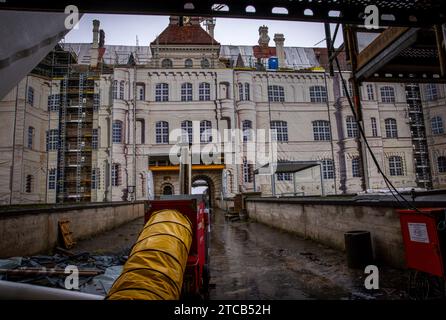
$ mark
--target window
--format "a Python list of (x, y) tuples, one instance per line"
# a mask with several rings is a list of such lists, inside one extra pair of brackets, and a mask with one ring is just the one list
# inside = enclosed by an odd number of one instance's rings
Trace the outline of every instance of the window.
[(163, 188), (163, 195), (173, 195), (173, 186), (171, 185), (165, 185)]
[(395, 103), (395, 92), (394, 88), (389, 86), (384, 86), (386, 87), (381, 87), (380, 91), (381, 93), (381, 101), (384, 103)]
[(249, 164), (246, 158), (243, 161), (243, 179), (244, 183), (252, 183), (253, 181), (253, 175), (252, 164)]
[(185, 68), (191, 68), (193, 67), (193, 63), (192, 59), (186, 59), (185, 62)]
[(155, 134), (156, 138), (156, 143), (159, 144), (168, 144), (169, 142), (169, 127), (168, 122), (164, 121), (160, 121), (156, 123), (156, 130)]
[(123, 125), (122, 121), (117, 120), (113, 121), (112, 136), (112, 142), (115, 143), (122, 143), (123, 138), (122, 140)]
[(210, 84), (208, 83), (200, 83), (199, 88), (199, 100), (202, 101), (209, 101), (210, 99)]
[[(351, 98), (353, 95), (353, 90), (352, 85), (350, 81), (347, 81), (348, 93), (348, 94)], [(341, 81), (341, 85), (343, 96), (343, 97), (347, 97), (347, 92), (346, 94), (345, 88), (342, 82), (342, 79)]]
[(192, 121), (190, 121), (186, 120), (181, 123), (182, 133), (182, 142), (192, 143), (193, 126)]
[(173, 66), (172, 60), (168, 59), (163, 59), (161, 64), (162, 68), (172, 68)]
[(181, 101), (192, 101), (193, 99), (193, 93), (192, 84), (190, 83), (183, 83), (181, 87)]
[(440, 116), (436, 116), (431, 119), (431, 124), (432, 134), (435, 135), (443, 134), (444, 132), (444, 128), (442, 119)]
[(92, 169), (91, 178), (91, 189), (96, 190), (96, 189), (100, 189), (100, 169), (98, 168), (94, 168)]
[(141, 84), (138, 84), (137, 87), (137, 96), (139, 101), (145, 101), (145, 86)]
[(367, 84), (366, 88), (367, 94), (367, 98), (370, 102), (371, 101), (375, 100), (374, 88), (373, 84)]
[(34, 106), (34, 88), (32, 87), (28, 87), (27, 92), (27, 102), (29, 105)]
[(52, 168), (54, 169), (50, 169), (48, 173), (48, 189), (51, 190), (55, 190), (56, 188), (56, 169)]
[(248, 101), (250, 100), (250, 84), (248, 83), (246, 83), (244, 84), (245, 88), (245, 100)]
[(119, 186), (121, 183), (121, 168), (120, 164), (112, 164), (112, 171), (111, 175), (112, 181), (112, 186)]
[(285, 100), (284, 87), (275, 85), (271, 85), (273, 86), (268, 86), (268, 98), (270, 102), (285, 102)]
[(48, 111), (50, 111), (55, 112), (59, 110), (60, 102), (60, 94), (53, 94), (48, 96)]
[(288, 133), (287, 122), (283, 121), (272, 121), (271, 123), (272, 137), (275, 141), (282, 142), (288, 142)]
[(426, 87), (426, 99), (429, 101), (433, 101), (438, 100), (438, 88), (436, 84), (427, 84)]
[(347, 116), (346, 120), (347, 130), (347, 134), (348, 138), (355, 138), (359, 137), (358, 125), (353, 116)]
[(391, 118), (387, 119), (385, 119), (385, 123), (386, 135), (387, 138), (396, 138), (398, 137), (397, 122), (395, 119)]
[(360, 158), (358, 157), (356, 157), (352, 159), (352, 176), (355, 177), (360, 177), (362, 176), (361, 173)]
[(34, 146), (33, 141), (34, 143), (35, 128), (33, 127), (28, 127), (28, 133), (27, 142), (27, 146), (29, 149), (33, 149)]
[(54, 151), (58, 149), (59, 134), (57, 129), (53, 129), (48, 131), (47, 132), (47, 151)]
[(100, 107), (100, 94), (96, 93), (93, 96), (93, 107), (94, 111), (98, 111)]
[(293, 179), (293, 177), (291, 173), (278, 173), (276, 175), (277, 177), (277, 181), (292, 181)]
[(445, 156), (441, 156), (437, 158), (438, 172), (441, 173), (445, 173), (446, 171), (446, 158)]
[(327, 102), (327, 95), (326, 88), (322, 86), (313, 86), (311, 87), (310, 88), (310, 101), (314, 103), (318, 103)]
[(244, 120), (242, 123), (243, 137), (243, 142), (251, 141), (252, 139), (252, 121), (248, 120)]
[(200, 122), (200, 142), (202, 142), (207, 143), (212, 142), (212, 125), (211, 121), (210, 121), (205, 120)]
[(113, 81), (112, 93), (113, 99), (118, 99), (118, 81), (116, 80)]
[(120, 81), (119, 88), (119, 99), (124, 100), (125, 92), (125, 81)]
[(327, 180), (328, 179), (334, 179), (334, 164), (333, 160), (329, 159), (326, 159), (322, 161), (322, 171), (323, 179)]
[(96, 150), (97, 148), (98, 150), (98, 129), (93, 129), (92, 132), (92, 149)]
[(169, 87), (167, 83), (158, 83), (160, 84), (156, 84), (155, 95), (155, 100), (158, 102), (165, 102), (169, 101)]
[(313, 122), (313, 128), (314, 140), (317, 141), (330, 141), (331, 139), (331, 134), (330, 125), (329, 121), (322, 120), (318, 120)]
[(398, 156), (391, 156), (393, 157), (389, 157), (389, 163), (390, 175), (393, 176), (403, 176), (402, 158)]
[(250, 100), (250, 84), (248, 83), (240, 83), (238, 84), (239, 88), (239, 100), (242, 101), (246, 101)]
[(33, 187), (34, 177), (32, 175), (28, 175), (26, 176), (25, 191), (27, 193), (32, 193), (33, 191)]
[(201, 68), (209, 68), (210, 66), (209, 60), (205, 58), (204, 57), (201, 61)]
[(377, 137), (378, 135), (377, 123), (376, 118), (372, 117), (371, 119), (371, 123), (372, 135), (373, 137)]

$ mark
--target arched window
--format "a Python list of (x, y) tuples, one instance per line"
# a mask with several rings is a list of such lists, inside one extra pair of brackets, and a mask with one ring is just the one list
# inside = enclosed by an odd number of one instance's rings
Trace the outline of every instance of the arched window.
[(192, 83), (183, 83), (181, 87), (181, 101), (192, 101), (193, 99), (193, 88)]
[(398, 134), (397, 123), (396, 119), (390, 118), (386, 119), (385, 118), (385, 123), (386, 137), (389, 138), (398, 138)]
[(32, 106), (34, 106), (34, 101), (35, 93), (34, 88), (30, 86), (29, 88), (28, 86), (27, 93), (27, 103)]
[(388, 162), (389, 160), (389, 167), (390, 175), (393, 176), (404, 176), (403, 171), (402, 158), (399, 156), (390, 156)]
[(172, 60), (170, 59), (163, 59), (161, 64), (162, 68), (172, 68), (173, 66)]
[(288, 142), (288, 131), (287, 122), (283, 121), (272, 121), (270, 127), (272, 131), (272, 137), (275, 141), (282, 142)]
[(212, 142), (212, 125), (211, 121), (204, 120), (200, 122), (200, 142), (207, 143)]
[(313, 130), (314, 140), (317, 141), (330, 141), (331, 139), (331, 134), (330, 125), (329, 121), (323, 120), (316, 120), (318, 121), (313, 121)]
[(122, 143), (123, 139), (123, 125), (122, 121), (118, 120), (114, 120), (116, 121), (113, 121), (112, 135), (112, 139), (113, 143)]
[(248, 120), (244, 120), (242, 123), (243, 137), (243, 142), (251, 141), (252, 139), (252, 121)]
[(367, 94), (367, 98), (370, 102), (371, 101), (375, 100), (374, 85), (372, 84), (367, 84), (366, 87)]
[(431, 124), (432, 134), (435, 135), (443, 134), (444, 132), (443, 122), (441, 117), (440, 116), (436, 116), (431, 119)]
[(204, 58), (201, 61), (201, 68), (206, 69), (206, 68), (210, 68), (210, 63), (208, 59)]
[(353, 116), (347, 116), (346, 119), (347, 134), (348, 138), (355, 138), (359, 136), (359, 132), (357, 123), (354, 118)]
[(384, 103), (395, 103), (395, 91), (393, 87), (387, 86), (385, 86), (380, 88), (381, 97), (381, 101)]
[(118, 99), (118, 82), (119, 81), (115, 80), (114, 79), (112, 89), (112, 93), (113, 99)]
[(192, 59), (186, 59), (185, 62), (185, 68), (191, 68), (193, 67), (193, 63)]
[(445, 156), (441, 156), (437, 158), (438, 172), (441, 173), (446, 173), (446, 158)]
[(193, 124), (192, 121), (186, 120), (181, 123), (182, 135), (182, 142), (191, 143), (192, 143), (193, 128)]
[(239, 100), (242, 101), (249, 101), (250, 99), (250, 84), (248, 83), (240, 83), (238, 84), (239, 90)]
[(54, 190), (56, 189), (57, 171), (55, 168), (51, 168), (53, 169), (49, 169), (48, 176), (48, 189), (50, 190)]
[(327, 95), (326, 88), (323, 86), (311, 86), (310, 89), (310, 101), (314, 103), (318, 103), (327, 102)]
[(120, 81), (119, 90), (119, 99), (124, 100), (125, 92), (125, 81)]
[(155, 98), (156, 102), (165, 102), (169, 101), (169, 85), (166, 83), (157, 83), (155, 89)]
[(209, 101), (210, 99), (210, 84), (205, 82), (199, 84), (199, 100), (202, 101)]
[(361, 173), (360, 158), (358, 157), (354, 157), (352, 160), (352, 176), (355, 177), (360, 177), (362, 176)]
[(145, 100), (145, 85), (140, 83), (138, 83), (137, 86), (137, 96), (138, 100), (143, 101)]
[(168, 122), (164, 121), (160, 121), (156, 123), (156, 130), (155, 134), (156, 138), (156, 143), (159, 144), (168, 144), (169, 142), (169, 126)]
[(335, 174), (334, 173), (334, 164), (333, 160), (329, 159), (326, 159), (322, 160), (322, 171), (323, 179), (326, 180), (330, 179), (334, 179)]
[(274, 85), (270, 85), (272, 86), (268, 86), (268, 98), (270, 102), (285, 102), (285, 98), (284, 87), (282, 86)]

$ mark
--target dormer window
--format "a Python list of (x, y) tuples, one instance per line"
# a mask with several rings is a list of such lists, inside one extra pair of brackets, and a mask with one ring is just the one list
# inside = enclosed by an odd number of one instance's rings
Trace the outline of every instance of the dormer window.
[(162, 68), (172, 68), (173, 66), (172, 60), (168, 59), (163, 59), (161, 64)]
[(185, 68), (191, 68), (193, 67), (193, 63), (192, 59), (186, 59), (185, 62)]

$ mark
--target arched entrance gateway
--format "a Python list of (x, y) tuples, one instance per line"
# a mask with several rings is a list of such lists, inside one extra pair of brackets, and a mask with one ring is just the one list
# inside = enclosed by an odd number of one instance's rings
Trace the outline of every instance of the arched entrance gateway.
[(197, 175), (192, 177), (192, 194), (204, 194), (207, 204), (208, 207), (211, 208), (214, 206), (215, 202), (215, 191), (216, 193), (214, 181), (209, 176), (205, 175)]

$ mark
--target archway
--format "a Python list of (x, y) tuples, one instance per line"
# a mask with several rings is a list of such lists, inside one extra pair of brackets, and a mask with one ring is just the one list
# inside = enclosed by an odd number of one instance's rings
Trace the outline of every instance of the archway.
[(215, 192), (214, 185), (212, 179), (207, 176), (203, 175), (201, 175), (193, 177), (192, 182), (192, 194), (201, 194), (205, 195), (205, 198), (207, 203), (207, 207), (212, 208), (214, 204), (214, 200)]

